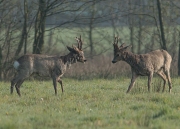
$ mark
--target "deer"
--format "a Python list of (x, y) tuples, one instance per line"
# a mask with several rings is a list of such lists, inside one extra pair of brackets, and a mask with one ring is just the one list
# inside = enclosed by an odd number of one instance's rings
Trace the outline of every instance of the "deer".
[(131, 45), (125, 45), (125, 43), (124, 43), (119, 46), (118, 45), (118, 37), (115, 37), (114, 40), (113, 44), (114, 50), (114, 57), (112, 61), (112, 63), (115, 63), (119, 61), (124, 61), (130, 65), (131, 67), (131, 69), (132, 75), (130, 84), (126, 93), (129, 93), (133, 86), (134, 86), (136, 78), (139, 76), (148, 76), (148, 91), (150, 92), (151, 81), (153, 77), (154, 72), (155, 73), (163, 79), (163, 88), (162, 92), (164, 92), (166, 83), (168, 80), (169, 89), (169, 93), (171, 93), (172, 85), (171, 83), (170, 70), (172, 58), (171, 56), (166, 50), (160, 49), (155, 50), (145, 54), (135, 54), (129, 51), (128, 49), (131, 48)]
[(82, 45), (83, 43), (80, 35), (80, 38), (75, 38), (78, 44), (78, 46), (72, 45), (72, 47), (67, 46), (67, 48), (70, 52), (69, 54), (62, 56), (55, 55), (53, 56), (49, 55), (35, 54), (27, 54), (22, 56), (16, 60), (15, 60), (13, 65), (16, 70), (17, 70), (17, 74), (14, 77), (11, 82), (10, 92), (12, 95), (14, 86), (15, 86), (16, 90), (18, 95), (21, 96), (20, 89), (20, 87), (26, 78), (27, 78), (33, 74), (36, 74), (42, 77), (48, 77), (52, 78), (53, 82), (54, 89), (55, 91), (55, 95), (57, 95), (57, 82), (60, 83), (62, 91), (62, 93), (64, 92), (63, 88), (63, 84), (61, 78), (66, 71), (67, 68), (72, 64), (79, 62), (85, 63), (86, 61), (86, 57), (85, 59), (84, 53), (82, 49)]

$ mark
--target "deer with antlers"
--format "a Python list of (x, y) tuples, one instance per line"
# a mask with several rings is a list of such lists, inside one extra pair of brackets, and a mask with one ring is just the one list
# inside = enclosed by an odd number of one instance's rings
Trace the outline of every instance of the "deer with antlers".
[(61, 79), (60, 78), (65, 72), (68, 65), (75, 63), (78, 61), (79, 62), (85, 63), (86, 61), (82, 48), (82, 44), (81, 35), (80, 38), (76, 38), (78, 45), (77, 47), (73, 45), (72, 47), (67, 46), (67, 48), (70, 52), (70, 53), (64, 56), (51, 56), (47, 55), (35, 54), (24, 55), (15, 61), (13, 65), (14, 67), (17, 71), (17, 73), (11, 82), (11, 95), (13, 92), (14, 85), (15, 87), (18, 95), (21, 96), (20, 89), (21, 84), (25, 81), (24, 80), (34, 73), (38, 74), (39, 76), (46, 77), (50, 77), (52, 78), (55, 92), (55, 95), (57, 95), (57, 82), (59, 82), (61, 86), (62, 91), (63, 93), (63, 84)]
[(115, 37), (113, 45), (114, 47), (114, 57), (112, 61), (112, 63), (115, 63), (122, 60), (123, 61), (127, 62), (131, 67), (132, 75), (131, 82), (128, 88), (127, 93), (129, 92), (134, 85), (135, 83), (136, 78), (139, 76), (148, 76), (148, 91), (150, 91), (150, 87), (152, 78), (154, 73), (155, 73), (160, 76), (163, 80), (164, 81), (163, 86), (163, 90), (162, 90), (164, 93), (166, 82), (168, 81), (169, 88), (169, 92), (171, 92), (172, 87), (170, 73), (170, 68), (172, 59), (169, 53), (166, 51), (162, 49), (155, 50), (145, 54), (135, 54), (127, 50), (132, 46), (125, 46), (125, 44), (118, 46), (118, 37)]

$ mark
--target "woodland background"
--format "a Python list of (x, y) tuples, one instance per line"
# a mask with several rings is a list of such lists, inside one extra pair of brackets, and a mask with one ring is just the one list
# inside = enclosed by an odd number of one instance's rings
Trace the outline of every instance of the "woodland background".
[(170, 53), (173, 59), (171, 70), (171, 75), (176, 76), (180, 75), (180, 58), (179, 54), (180, 40), (180, 2), (177, 0), (111, 0), (34, 0), (0, 0), (0, 80), (8, 80), (12, 78), (14, 74), (14, 70), (12, 66), (13, 61), (24, 54), (30, 54), (32, 53), (54, 55), (55, 54), (60, 55), (64, 55), (68, 53), (66, 46), (71, 46), (72, 44), (76, 44), (75, 37), (79, 37), (81, 35), (84, 42), (83, 47), (87, 60), (88, 60), (86, 64), (77, 63), (72, 66), (64, 76), (67, 77), (82, 79), (101, 78), (115, 78), (121, 76), (130, 76), (130, 67), (125, 62), (119, 62), (116, 64), (112, 64), (111, 61), (113, 57), (113, 48), (112, 44), (115, 35), (120, 37), (120, 43), (132, 44), (132, 52), (137, 53), (145, 53), (157, 49), (165, 49)]

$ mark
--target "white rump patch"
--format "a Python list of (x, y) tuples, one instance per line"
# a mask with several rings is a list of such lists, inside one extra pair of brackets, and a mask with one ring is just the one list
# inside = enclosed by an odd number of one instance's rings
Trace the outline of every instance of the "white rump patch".
[(18, 61), (15, 61), (13, 65), (15, 69), (18, 69), (19, 65), (20, 65)]

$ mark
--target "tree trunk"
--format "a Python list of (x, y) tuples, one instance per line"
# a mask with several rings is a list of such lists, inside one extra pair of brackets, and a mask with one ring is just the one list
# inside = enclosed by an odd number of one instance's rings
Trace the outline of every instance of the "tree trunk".
[(135, 52), (134, 39), (134, 27), (132, 23), (130, 26), (130, 40), (132, 47), (132, 52)]
[(155, 29), (153, 27), (153, 32), (151, 36), (151, 43), (150, 45), (151, 47), (150, 46), (151, 50), (154, 50), (155, 41), (155, 37), (156, 33)]
[(93, 2), (92, 10), (90, 11), (92, 11), (91, 14), (90, 22), (89, 27), (89, 34), (90, 48), (90, 54), (91, 58), (93, 58), (94, 50), (93, 37), (92, 38), (93, 30), (94, 17), (95, 13), (95, 0)]
[(0, 45), (0, 82), (3, 78), (2, 74), (3, 72), (3, 66), (2, 68), (3, 58), (2, 49)]
[(130, 36), (130, 41), (132, 46), (131, 50), (133, 51), (131, 52), (135, 52), (134, 39), (134, 17), (135, 16), (131, 15), (132, 8), (133, 10), (131, 0), (129, 0), (129, 11), (130, 15), (128, 17), (129, 22)]
[(139, 24), (138, 37), (138, 53), (140, 54), (141, 53), (141, 49), (142, 37), (142, 25), (141, 20), (143, 19), (139, 18)]
[(25, 42), (24, 47), (24, 54), (26, 54), (26, 50), (27, 36), (27, 21), (28, 13), (27, 6), (27, 2), (28, 1), (24, 0), (24, 23), (21, 37), (18, 47), (15, 54), (15, 57), (17, 57), (21, 51), (22, 47), (23, 47), (23, 43)]
[[(179, 39), (179, 44), (178, 57), (178, 76), (180, 76), (180, 37)], [(180, 31), (179, 33), (179, 38), (180, 36)]]
[[(141, 52), (141, 48), (143, 41), (143, 24), (145, 20), (144, 16), (138, 16), (138, 23), (139, 27), (138, 32), (138, 48), (137, 53), (140, 54)], [(140, 0), (139, 3), (144, 6), (140, 9), (141, 13), (145, 12), (145, 5), (144, 0)]]
[(92, 32), (93, 28), (91, 23), (90, 26), (89, 30), (90, 28), (89, 33), (90, 49), (90, 54), (91, 58), (93, 58), (94, 48), (92, 36)]
[(179, 46), (178, 59), (178, 76), (180, 76), (180, 44), (179, 42)]
[(39, 0), (39, 8), (36, 16), (35, 27), (35, 33), (33, 47), (33, 53), (36, 54), (41, 54), (43, 49), (44, 41), (45, 26), (46, 14), (46, 0)]
[(157, 5), (159, 17), (159, 21), (161, 34), (162, 45), (163, 43), (162, 49), (167, 50), (165, 36), (164, 31), (164, 27), (162, 18), (161, 5), (161, 0), (157, 0)]
[(27, 50), (27, 25), (28, 11), (27, 2), (28, 1), (24, 0), (24, 54), (26, 54)]

